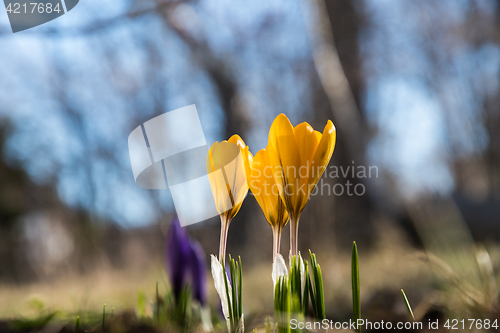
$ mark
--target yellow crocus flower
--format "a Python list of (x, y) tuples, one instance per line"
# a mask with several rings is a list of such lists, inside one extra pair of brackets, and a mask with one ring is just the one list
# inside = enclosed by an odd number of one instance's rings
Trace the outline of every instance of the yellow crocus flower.
[(270, 129), (268, 143), (270, 163), (273, 168), (273, 175), (285, 206), (291, 219), (290, 246), (292, 255), (298, 255), (298, 226), (301, 213), (309, 199), (310, 193), (321, 177), (333, 154), (336, 140), (336, 132), (334, 124), (329, 120), (322, 133), (314, 130), (309, 124), (305, 122), (293, 127), (289, 120), (284, 114), (280, 114), (275, 119)]
[(289, 217), (284, 204), (279, 194), (272, 172), (272, 168), (268, 154), (268, 150), (262, 148), (255, 156), (253, 160), (249, 160), (247, 167), (247, 177), (250, 189), (256, 199), (273, 231), (273, 259), (280, 251), (280, 246), (281, 234), (284, 227), (288, 222)]
[(222, 264), (225, 256), (226, 245), (228, 229), (231, 221), (238, 212), (248, 192), (248, 184), (246, 176), (246, 165), (248, 165), (249, 152), (248, 148), (242, 139), (237, 135), (233, 135), (228, 141), (216, 142), (210, 147), (207, 158), (207, 169), (212, 192), (221, 221), (221, 231), (219, 253), (219, 260)]

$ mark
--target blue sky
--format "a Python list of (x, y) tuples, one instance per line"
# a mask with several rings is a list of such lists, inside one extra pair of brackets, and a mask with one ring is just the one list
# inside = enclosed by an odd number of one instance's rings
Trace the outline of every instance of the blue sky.
[[(101, 215), (125, 226), (135, 226), (150, 223), (173, 207), (168, 191), (149, 191), (138, 188), (134, 183), (128, 155), (127, 136), (134, 127), (156, 115), (155, 98), (161, 99), (167, 111), (195, 103), (208, 143), (220, 140), (222, 112), (212, 85), (205, 73), (199, 69), (188, 49), (173, 33), (164, 28), (159, 17), (147, 15), (92, 36), (58, 37), (47, 35), (47, 30), (55, 28), (76, 29), (95, 21), (119, 16), (130, 9), (128, 1), (105, 2), (94, 0), (83, 0), (72, 11), (56, 20), (24, 32), (1, 35), (0, 40), (0, 59), (4, 65), (0, 79), (0, 111), (14, 123), (15, 131), (7, 143), (6, 155), (14, 163), (22, 163), (34, 180), (42, 183), (55, 178), (60, 196), (68, 205), (90, 207)], [(403, 194), (409, 198), (428, 192), (446, 194), (453, 192), (454, 182), (447, 162), (459, 151), (466, 156), (485, 148), (488, 139), (478, 118), (478, 96), (468, 88), (478, 77), (490, 87), (498, 86), (498, 77), (500, 50), (492, 44), (475, 51), (464, 46), (457, 48), (445, 76), (436, 78), (426, 51), (421, 24), (422, 13), (408, 11), (411, 1), (386, 0), (382, 1), (366, 0), (367, 10), (370, 14), (370, 30), (363, 32), (359, 41), (363, 57), (362, 70), (367, 73), (367, 85), (363, 102), (370, 124), (376, 131), (368, 149), (368, 161), (394, 176)], [(283, 111), (295, 123), (308, 121), (311, 89), (307, 72), (312, 63), (309, 43), (299, 2), (286, 0), (256, 1), (202, 0), (194, 7), (182, 6), (175, 14), (195, 36), (204, 36), (216, 54), (229, 59), (241, 88), (240, 97), (247, 109), (253, 126), (246, 139), (253, 153), (265, 147), (269, 128), (275, 116)], [(77, 125), (67, 117), (54, 97), (53, 82), (60, 83), (61, 78), (54, 68), (58, 63), (65, 73), (64, 91), (82, 120), (87, 136), (85, 143), (76, 133)], [(441, 23), (446, 27), (459, 24), (466, 8), (464, 2), (447, 0), (440, 3), (449, 14), (448, 21)], [(456, 123), (458, 136), (451, 138), (447, 135), (446, 113), (451, 109), (460, 110)], [(107, 147), (107, 153), (112, 154), (116, 164), (97, 157), (88, 162), (85, 158), (88, 153), (98, 154), (100, 146)], [(153, 73), (147, 48), (155, 44), (161, 66)], [(7, 13), (0, 9), (0, 27), (8, 26)], [(439, 95), (430, 83), (438, 79), (442, 90)], [(479, 1), (484, 10), (492, 10), (491, 1)], [(123, 99), (123, 93), (134, 96), (134, 105)], [(88, 194), (93, 185), (96, 200), (91, 203)], [(111, 54), (113, 67), (109, 68), (104, 60)], [(88, 170), (82, 166), (82, 160), (89, 164)], [(487, 91), (487, 87), (479, 87), (479, 91)]]

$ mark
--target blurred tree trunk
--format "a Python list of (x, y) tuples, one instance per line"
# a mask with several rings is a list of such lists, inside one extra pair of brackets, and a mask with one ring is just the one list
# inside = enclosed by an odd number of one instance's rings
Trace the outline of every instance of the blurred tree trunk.
[[(234, 134), (238, 134), (245, 140), (249, 127), (249, 120), (245, 115), (245, 111), (241, 102), (238, 83), (236, 79), (235, 71), (230, 64), (226, 57), (218, 55), (212, 50), (203, 36), (193, 38), (187, 30), (183, 28), (183, 22), (179, 22), (172, 14), (178, 4), (165, 5), (162, 1), (157, 0), (162, 12), (166, 25), (182, 39), (190, 49), (193, 56), (199, 65), (207, 74), (209, 78), (213, 83), (216, 89), (223, 115), (222, 137), (219, 141), (226, 140)], [(247, 204), (243, 205), (242, 211), (238, 214), (237, 223), (232, 224), (228, 243), (230, 249), (234, 244), (240, 249), (245, 247), (247, 240), (247, 234), (246, 229), (250, 228), (249, 223), (251, 216), (250, 211), (258, 208), (255, 202), (249, 204), (247, 199)]]
[[(318, 76), (314, 81), (321, 82), (314, 96), (314, 108), (316, 115), (315, 127), (322, 128), (331, 117), (337, 128), (337, 143), (331, 166), (345, 169), (360, 166), (368, 167), (365, 161), (366, 144), (368, 137), (368, 127), (364, 119), (361, 98), (366, 84), (360, 71), (359, 36), (364, 20), (362, 8), (355, 8), (354, 3), (350, 1), (324, 1), (311, 1), (315, 17), (309, 26), (310, 38), (313, 44), (314, 61)], [(345, 177), (332, 178), (327, 175), (323, 178), (325, 192), (330, 184), (330, 194), (319, 195), (312, 200), (308, 212), (315, 225), (320, 225), (321, 233), (314, 234), (326, 239), (326, 243), (334, 239), (340, 250), (350, 250), (350, 245), (354, 240), (370, 244), (374, 237), (371, 211), (373, 207), (369, 180), (352, 177), (351, 168)], [(346, 194), (349, 185), (352, 193), (355, 186), (359, 184), (358, 189), (365, 188), (366, 192), (360, 196)], [(341, 186), (345, 191), (339, 196), (333, 192), (340, 193)], [(362, 7), (363, 2), (356, 2), (357, 7)], [(308, 234), (314, 233), (310, 226)]]

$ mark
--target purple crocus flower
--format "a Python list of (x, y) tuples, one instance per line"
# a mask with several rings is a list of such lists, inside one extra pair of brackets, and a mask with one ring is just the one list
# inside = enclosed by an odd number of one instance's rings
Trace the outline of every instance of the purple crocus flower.
[(190, 263), (191, 273), (193, 288), (193, 297), (199, 301), (200, 305), (204, 306), (207, 301), (207, 283), (206, 272), (207, 270), (205, 260), (205, 254), (201, 246), (198, 242), (190, 242)]
[(167, 237), (166, 254), (167, 267), (170, 280), (176, 301), (177, 302), (183, 287), (190, 281), (192, 285), (193, 296), (202, 306), (206, 304), (207, 298), (207, 283), (206, 274), (205, 253), (198, 242), (192, 242), (189, 238), (184, 228), (181, 227), (179, 222), (176, 218), (172, 223)]
[(185, 285), (189, 267), (190, 246), (188, 236), (184, 229), (180, 226), (179, 222), (176, 218), (172, 223), (167, 236), (166, 253), (166, 261), (169, 277), (173, 290), (176, 302), (177, 302), (180, 296), (182, 289)]

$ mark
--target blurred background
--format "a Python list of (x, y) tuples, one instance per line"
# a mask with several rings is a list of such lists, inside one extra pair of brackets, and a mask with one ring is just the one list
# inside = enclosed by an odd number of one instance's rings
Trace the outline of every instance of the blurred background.
[[(337, 127), (337, 144), (330, 166), (338, 167), (338, 175), (323, 178), (325, 184), (362, 184), (364, 195), (326, 194), (312, 197), (301, 218), (299, 238), (302, 253), (311, 248), (324, 268), (328, 318), (350, 317), (349, 257), (352, 241), (356, 241), (360, 250), (362, 298), (368, 313), (387, 309), (402, 316), (406, 310), (398, 295), (402, 287), (423, 313), (454, 296), (446, 275), (436, 273), (431, 262), (468, 282), (491, 308), (497, 307), (495, 283), (485, 282), (485, 269), (491, 277), (500, 266), (499, 241), (500, 231), (500, 2), (493, 0), (400, 0), (253, 1), (201, 0), (124, 0), (109, 2), (82, 0), (75, 9), (55, 21), (13, 35), (5, 12), (0, 9), (0, 311), (0, 316), (14, 316), (26, 310), (26, 302), (36, 296), (56, 308), (98, 308), (104, 302), (120, 308), (133, 307), (140, 289), (153, 296), (155, 280), (164, 279), (165, 236), (175, 212), (169, 190), (144, 190), (135, 184), (129, 160), (127, 138), (132, 129), (159, 114), (195, 103), (209, 144), (239, 134), (255, 153), (266, 146), (269, 127), (278, 113), (285, 113), (294, 125), (306, 121), (321, 132), (329, 118)], [(272, 312), (271, 273), (272, 232), (254, 199), (249, 194), (229, 230), (228, 253), (243, 256), (246, 312)], [(186, 228), (191, 237), (201, 243), (207, 255), (218, 252), (220, 221), (216, 218)], [(371, 177), (354, 176), (349, 168), (374, 166)], [(288, 254), (288, 229), (284, 230), (281, 253)], [(218, 301), (211, 289), (211, 304)]]

